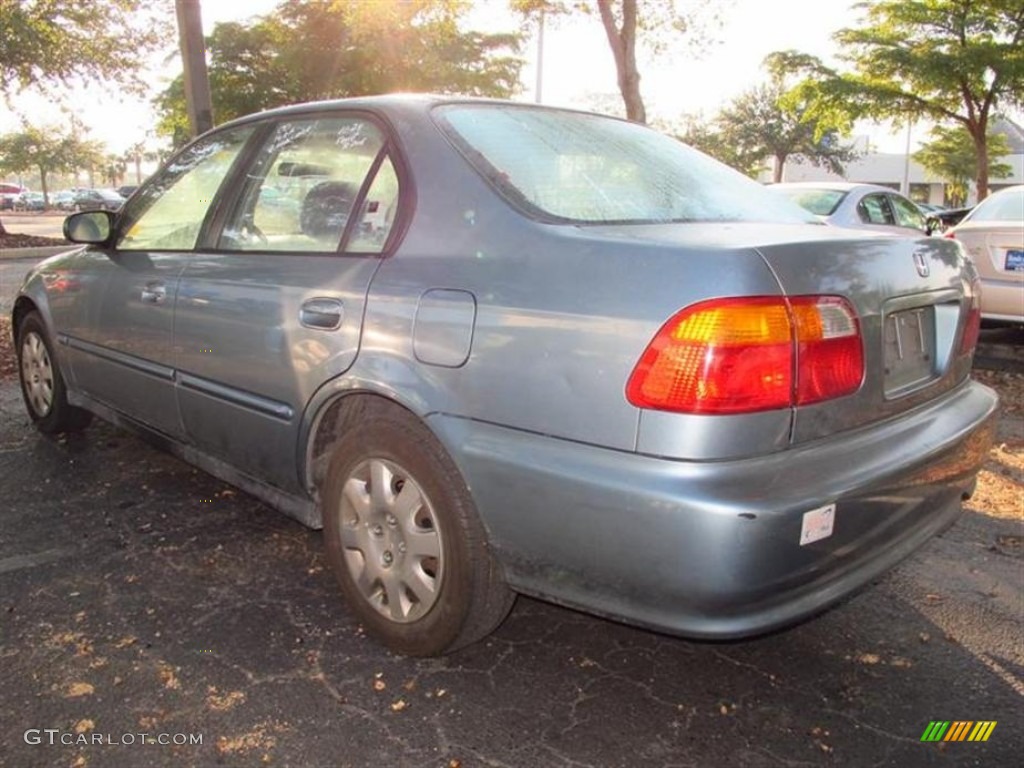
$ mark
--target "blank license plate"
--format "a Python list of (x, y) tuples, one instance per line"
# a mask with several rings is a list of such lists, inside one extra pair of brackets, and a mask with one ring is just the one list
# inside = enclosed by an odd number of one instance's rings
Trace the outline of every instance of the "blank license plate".
[(885, 322), (884, 379), (886, 397), (894, 397), (916, 388), (936, 377), (935, 354), (935, 324), (934, 307), (925, 307), (917, 309), (898, 312), (886, 316)]
[(1006, 271), (1024, 271), (1024, 250), (1008, 250), (1006, 254), (1004, 267)]

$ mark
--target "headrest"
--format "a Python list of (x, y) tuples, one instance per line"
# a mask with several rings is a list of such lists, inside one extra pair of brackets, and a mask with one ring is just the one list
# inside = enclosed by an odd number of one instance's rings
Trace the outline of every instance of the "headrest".
[(308, 192), (303, 202), (300, 217), (300, 225), (303, 233), (310, 237), (320, 240), (333, 240), (335, 245), (339, 242), (357, 193), (355, 186), (345, 182), (325, 181), (317, 184)]

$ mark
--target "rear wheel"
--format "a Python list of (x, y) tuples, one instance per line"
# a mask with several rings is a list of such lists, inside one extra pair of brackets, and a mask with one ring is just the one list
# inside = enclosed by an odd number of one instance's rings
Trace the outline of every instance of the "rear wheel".
[(76, 431), (85, 428), (91, 422), (91, 414), (87, 411), (71, 406), (66, 399), (66, 388), (43, 323), (38, 312), (32, 311), (23, 318), (18, 331), (17, 348), (21, 389), (29, 415), (39, 430), (48, 434)]
[(427, 656), (453, 651), (486, 636), (504, 620), (514, 600), (491, 553), (469, 492), (458, 470), (430, 432), (412, 416), (396, 406), (383, 404), (367, 410), (362, 418), (347, 429), (331, 459), (322, 495), (326, 551), (347, 603), (365, 627), (391, 649), (408, 655)]

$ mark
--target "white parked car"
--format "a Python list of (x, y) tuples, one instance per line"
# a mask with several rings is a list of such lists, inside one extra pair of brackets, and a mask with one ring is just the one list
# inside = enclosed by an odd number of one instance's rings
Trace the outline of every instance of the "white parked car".
[(982, 283), (981, 312), (983, 320), (1024, 324), (1024, 185), (1016, 185), (994, 193), (981, 202), (954, 228), (944, 236), (961, 241), (974, 263)]
[(786, 196), (829, 224), (846, 228), (865, 229), (904, 235), (920, 233), (930, 234), (927, 227), (926, 218), (917, 205), (895, 190), (878, 185), (841, 182), (800, 182), (773, 184), (768, 189)]

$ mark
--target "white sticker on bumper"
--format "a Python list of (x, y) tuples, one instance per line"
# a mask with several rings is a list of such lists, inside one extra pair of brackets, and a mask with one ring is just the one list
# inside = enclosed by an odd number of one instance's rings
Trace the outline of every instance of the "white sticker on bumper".
[(802, 520), (802, 525), (799, 545), (803, 546), (828, 537), (832, 535), (834, 523), (836, 504), (830, 504), (804, 513)]

